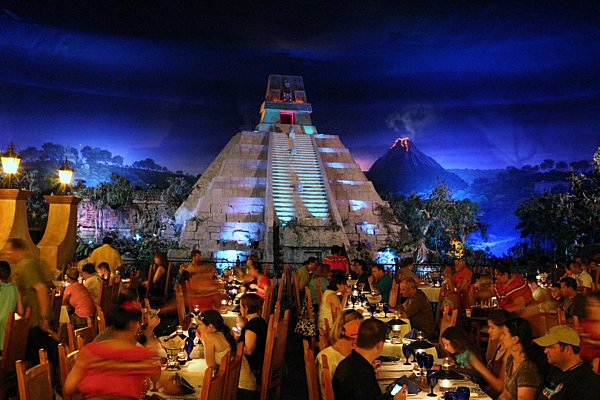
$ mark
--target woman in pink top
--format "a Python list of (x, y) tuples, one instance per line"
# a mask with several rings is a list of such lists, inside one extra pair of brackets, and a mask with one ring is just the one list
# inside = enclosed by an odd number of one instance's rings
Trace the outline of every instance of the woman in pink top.
[(245, 281), (249, 289), (256, 292), (259, 297), (264, 300), (266, 296), (267, 289), (270, 285), (270, 281), (268, 276), (264, 275), (261, 267), (256, 256), (249, 256), (247, 260), (247, 264), (246, 275)]
[(72, 322), (75, 329), (87, 326), (87, 317), (91, 317), (95, 316), (96, 310), (96, 306), (87, 288), (82, 284), (78, 282), (79, 272), (76, 268), (69, 268), (67, 272), (67, 279), (68, 285), (65, 289), (63, 296), (63, 300), (62, 304), (70, 307), (69, 313), (71, 322)]

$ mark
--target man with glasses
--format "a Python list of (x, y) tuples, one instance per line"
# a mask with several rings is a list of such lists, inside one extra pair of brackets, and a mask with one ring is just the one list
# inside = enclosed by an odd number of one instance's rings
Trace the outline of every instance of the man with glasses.
[(564, 325), (552, 327), (546, 335), (533, 341), (544, 348), (548, 361), (553, 366), (545, 378), (543, 388), (538, 396), (538, 400), (560, 400), (564, 399), (589, 400), (596, 400), (600, 398), (600, 377), (593, 372), (589, 364), (583, 362), (580, 356), (580, 338), (574, 329)]

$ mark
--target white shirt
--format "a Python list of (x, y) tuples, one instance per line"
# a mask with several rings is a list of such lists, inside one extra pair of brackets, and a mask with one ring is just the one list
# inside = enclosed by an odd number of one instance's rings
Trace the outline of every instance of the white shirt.
[(578, 274), (573, 276), (573, 278), (577, 280), (579, 286), (580, 281), (582, 286), (586, 288), (590, 288), (592, 287), (593, 279), (592, 277), (587, 271), (583, 270), (582, 272)]

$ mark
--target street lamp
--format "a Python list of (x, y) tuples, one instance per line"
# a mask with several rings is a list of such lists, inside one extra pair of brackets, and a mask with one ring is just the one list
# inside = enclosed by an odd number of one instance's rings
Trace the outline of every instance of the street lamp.
[(20, 162), (20, 157), (16, 154), (14, 144), (11, 142), (9, 145), (7, 152), (1, 155), (1, 161), (4, 173), (8, 175), (8, 188), (12, 187), (11, 186), (12, 180), (12, 175), (16, 175)]
[(71, 182), (74, 170), (70, 162), (65, 158), (64, 164), (58, 169), (59, 179), (62, 189), (63, 187), (66, 193), (71, 185)]

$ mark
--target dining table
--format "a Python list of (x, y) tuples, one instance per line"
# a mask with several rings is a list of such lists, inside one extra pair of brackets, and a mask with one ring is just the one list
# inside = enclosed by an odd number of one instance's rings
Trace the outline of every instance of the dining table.
[[(420, 381), (418, 364), (410, 362), (410, 365), (404, 365), (404, 359), (396, 361), (390, 361), (382, 362), (381, 366), (377, 368), (376, 375), (381, 391), (385, 393), (389, 386), (399, 379), (405, 377), (419, 386)], [(478, 385), (465, 376), (464, 379), (459, 380), (445, 381), (446, 387), (442, 388), (439, 380), (433, 391), (436, 396), (428, 396), (430, 389), (429, 387), (422, 387), (419, 393), (407, 395), (407, 399), (444, 399), (445, 391), (455, 391), (458, 386), (467, 386), (470, 390), (470, 399), (477, 398), (486, 400), (491, 399)], [(434, 362), (434, 369), (439, 369), (444, 360), (436, 358)]]
[(421, 290), (426, 296), (431, 304), (431, 302), (435, 303), (439, 302), (439, 298), (441, 289), (441, 286), (439, 286), (423, 283), (425, 284), (419, 284), (417, 288)]

